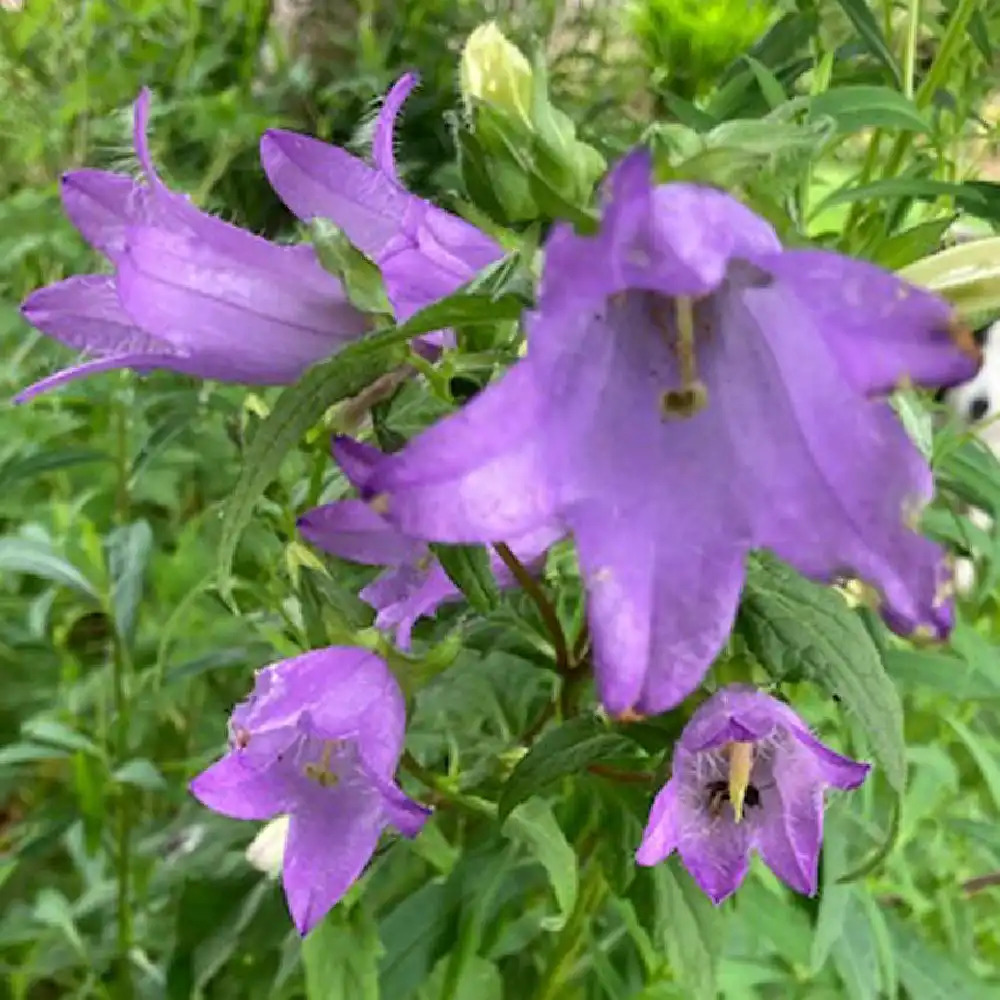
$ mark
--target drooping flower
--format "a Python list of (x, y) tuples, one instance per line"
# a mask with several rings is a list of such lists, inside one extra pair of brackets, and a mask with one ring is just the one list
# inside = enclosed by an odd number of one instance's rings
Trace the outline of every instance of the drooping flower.
[(932, 473), (885, 401), (871, 399), (907, 376), (919, 383), (957, 383), (975, 367), (951, 340), (949, 306), (869, 264), (818, 250), (783, 250), (770, 224), (721, 191), (680, 183), (652, 186), (649, 158), (639, 151), (624, 158), (609, 178), (601, 228), (596, 237), (578, 237), (568, 225), (557, 226), (548, 240), (537, 309), (527, 317), (527, 356), (464, 407), (380, 462), (367, 481), (393, 523), (412, 537), (459, 544), (514, 537), (557, 521), (574, 535), (584, 579), (600, 695), (610, 712), (657, 713), (679, 702), (696, 687), (731, 630), (750, 548), (768, 548), (808, 576), (825, 581), (852, 574), (874, 584), (892, 615), (942, 634), (951, 622), (939, 584), (943, 553), (909, 526), (932, 492)]
[(415, 73), (407, 73), (389, 90), (375, 124), (372, 152), (374, 168), (342, 149), (301, 134), (280, 130), (267, 130), (260, 141), (261, 161), (274, 190), (296, 216), (307, 222), (318, 217), (330, 220), (344, 231), (350, 241), (378, 265), (397, 319), (402, 322), (420, 309), (450, 294), (504, 254), (500, 246), (470, 223), (407, 191), (399, 181), (393, 151), (393, 134), (396, 118), (405, 100), (419, 80)]
[(134, 104), (134, 146), (144, 174), (139, 182), (126, 175), (85, 168), (65, 174), (60, 188), (65, 210), (82, 235), (112, 262), (114, 273), (76, 276), (35, 291), (22, 305), (22, 314), (36, 328), (93, 358), (43, 380), (20, 393), (21, 401), (73, 379), (110, 369), (131, 368), (141, 371), (162, 368), (200, 377), (256, 384), (292, 383), (306, 368), (364, 334), (369, 320), (349, 303), (339, 281), (323, 269), (310, 247), (278, 245), (198, 210), (186, 197), (166, 188), (153, 168), (147, 140), (150, 94), (144, 89)]
[[(462, 599), (461, 595), (425, 542), (402, 533), (366, 502), (368, 476), (384, 454), (376, 448), (346, 437), (335, 437), (332, 443), (333, 455), (350, 482), (360, 493), (360, 499), (343, 499), (308, 511), (298, 521), (299, 530), (312, 543), (333, 555), (361, 564), (388, 567), (385, 571), (359, 592), (359, 597), (376, 610), (376, 628), (394, 633), (396, 644), (403, 649), (410, 648), (412, 628), (419, 617), (432, 614), (443, 603)], [(525, 566), (532, 567), (562, 534), (560, 528), (545, 525), (511, 543), (512, 552)], [(492, 555), (491, 566), (498, 585), (505, 588), (515, 583), (510, 572), (497, 556)]]
[(822, 840), (825, 788), (854, 789), (864, 781), (871, 766), (837, 754), (814, 737), (805, 723), (785, 704), (750, 686), (733, 685), (716, 692), (696, 710), (675, 746), (671, 778), (656, 796), (636, 859), (640, 865), (651, 866), (663, 861), (676, 850), (699, 886), (717, 904), (736, 891), (748, 871), (750, 851), (757, 851), (771, 870), (795, 891), (808, 895), (816, 893), (818, 858)]
[(405, 713), (403, 695), (384, 661), (367, 650), (332, 646), (279, 662), (259, 671), (251, 697), (235, 708), (230, 720), (230, 751), (191, 782), (191, 792), (208, 808), (235, 819), (262, 820), (287, 814), (289, 818), (282, 867), (284, 890), (298, 932), (306, 934), (341, 897), (364, 870), (385, 827), (393, 826), (408, 838), (417, 835), (429, 812), (406, 796), (393, 780), (404, 741)]

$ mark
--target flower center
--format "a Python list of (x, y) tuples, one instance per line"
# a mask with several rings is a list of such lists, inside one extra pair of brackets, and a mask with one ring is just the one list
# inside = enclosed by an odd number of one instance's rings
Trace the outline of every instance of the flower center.
[[(335, 787), (342, 777), (336, 767), (340, 760), (343, 741), (337, 740), (328, 740), (323, 743), (319, 760), (307, 762), (303, 768), (303, 772), (307, 778), (316, 782), (323, 788)], [(336, 752), (338, 759), (333, 759)]]
[(681, 383), (679, 388), (667, 390), (661, 395), (661, 412), (665, 418), (690, 418), (699, 412), (707, 405), (708, 397), (707, 387), (698, 376), (695, 343), (694, 299), (686, 296), (673, 300), (675, 308), (675, 322), (671, 324), (669, 316), (664, 314), (663, 307), (665, 303), (658, 301), (653, 308), (654, 321), (671, 341), (671, 346), (677, 356)]
[(729, 803), (733, 814), (734, 822), (738, 824), (743, 820), (744, 808), (759, 808), (761, 804), (760, 789), (751, 780), (754, 760), (753, 753), (755, 744), (748, 742), (736, 741), (726, 745), (724, 751), (728, 765), (728, 779), (718, 779), (708, 782), (705, 787), (708, 811), (713, 816), (720, 815), (725, 803)]

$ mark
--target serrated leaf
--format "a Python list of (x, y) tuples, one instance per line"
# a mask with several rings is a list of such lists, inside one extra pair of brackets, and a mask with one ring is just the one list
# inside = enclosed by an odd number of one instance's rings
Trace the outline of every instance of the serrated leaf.
[(257, 500), (275, 477), (287, 453), (297, 445), (304, 435), (323, 415), (330, 406), (359, 392), (387, 370), (396, 358), (391, 351), (369, 352), (363, 342), (346, 349), (326, 363), (312, 368), (299, 381), (282, 392), (266, 420), (260, 425), (247, 450), (242, 471), (224, 512), (218, 560), (218, 572), (223, 585), (227, 581), (240, 536), (251, 518)]
[(481, 546), (432, 544), (431, 549), (449, 578), (464, 595), (472, 607), (482, 613), (487, 614), (496, 607), (499, 597), (499, 592), (494, 575), (490, 567), (490, 559), (486, 549)]
[(900, 85), (902, 78), (898, 64), (866, 0), (837, 0), (839, 5), (854, 26), (861, 40), (870, 53), (890, 72), (895, 82)]
[(349, 909), (342, 905), (334, 908), (305, 938), (302, 945), (302, 955), (305, 972), (307, 1000), (379, 1000), (378, 975), (378, 963), (383, 951), (375, 923), (361, 904)]
[(834, 965), (845, 987), (847, 995), (851, 1000), (878, 1000), (882, 995), (880, 991), (879, 962), (876, 946), (863, 905), (855, 892), (851, 891), (848, 900), (847, 912), (841, 933), (833, 944), (832, 955)]
[(799, 672), (839, 698), (845, 709), (853, 714), (865, 731), (878, 762), (891, 786), (901, 795), (905, 784), (906, 766), (902, 707), (897, 691), (885, 671), (879, 652), (863, 623), (834, 590), (806, 580), (774, 558), (761, 555), (751, 558), (738, 621), (741, 633), (761, 665), (778, 679)]
[(57, 554), (47, 543), (32, 539), (16, 537), (0, 538), (0, 573), (5, 572), (21, 573), (39, 577), (75, 590), (95, 600), (99, 600), (99, 593), (96, 587), (70, 562)]
[(840, 133), (852, 133), (863, 129), (880, 127), (902, 131), (927, 132), (930, 126), (911, 100), (898, 91), (887, 87), (863, 85), (839, 86), (816, 95), (809, 100), (810, 114), (814, 117), (828, 116), (833, 119)]
[(504, 785), (498, 804), (498, 816), (502, 820), (512, 812), (514, 808), (532, 796), (540, 793), (565, 776), (577, 774), (589, 764), (633, 752), (635, 747), (628, 739), (610, 730), (593, 716), (581, 716), (545, 733), (519, 762)]
[(546, 922), (546, 929), (559, 930), (564, 926), (576, 902), (578, 890), (577, 856), (555, 818), (550, 805), (542, 799), (534, 798), (520, 804), (507, 816), (501, 831), (509, 838), (524, 845), (528, 851), (545, 869), (560, 911), (560, 920)]

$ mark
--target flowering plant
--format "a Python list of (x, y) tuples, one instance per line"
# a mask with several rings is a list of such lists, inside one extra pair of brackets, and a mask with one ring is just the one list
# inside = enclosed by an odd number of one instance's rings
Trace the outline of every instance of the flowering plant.
[[(968, 304), (1000, 306), (996, 277), (925, 242), (930, 220), (865, 210), (848, 189), (840, 234), (810, 223), (810, 162), (830, 154), (844, 134), (919, 120), (924, 108), (888, 87), (849, 83), (853, 104), (831, 90), (785, 94), (796, 84), (754, 57), (748, 71), (769, 109), (716, 120), (675, 93), (679, 120), (635, 129), (618, 144), (591, 134), (558, 106), (544, 71), (490, 24), (475, 31), (460, 60), (461, 100), (453, 122), (463, 197), (431, 199), (409, 186), (398, 129), (420, 83), (414, 70), (391, 82), (374, 115), (364, 156), (290, 129), (268, 128), (260, 138), (260, 167), (299, 230), (298, 244), (272, 242), (212, 215), (163, 183), (149, 157), (149, 91), (133, 105), (138, 176), (83, 169), (63, 177), (65, 212), (111, 268), (36, 289), (21, 307), (29, 324), (87, 357), (21, 391), (21, 402), (111, 370), (166, 371), (253, 389), (241, 417), (255, 426), (222, 516), (215, 587), (232, 608), (246, 590), (258, 607), (240, 622), (268, 640), (247, 691), (190, 770), (190, 794), (210, 813), (248, 823), (246, 862), (279, 879), (313, 996), (369, 997), (379, 975), (386, 997), (758, 996), (721, 986), (762, 935), (742, 906), (810, 924), (817, 943), (776, 988), (828, 974), (853, 990), (845, 917), (875, 906), (861, 889), (894, 855), (907, 800), (908, 752), (897, 672), (967, 667), (959, 640), (974, 634), (969, 599), (955, 602), (955, 535), (941, 525), (951, 500), (995, 503), (996, 488), (964, 489), (951, 428), (932, 423), (933, 396), (976, 378), (983, 356)], [(249, 546), (285, 567), (281, 591), (257, 589)], [(908, 188), (899, 197), (958, 197), (963, 185)], [(736, 913), (743, 938), (726, 954), (724, 923)], [(876, 906), (872, 938), (894, 934)], [(278, 503), (267, 491), (284, 474), (291, 484)], [(882, 962), (869, 997), (893, 979)], [(753, 33), (770, 22), (755, 5)]]

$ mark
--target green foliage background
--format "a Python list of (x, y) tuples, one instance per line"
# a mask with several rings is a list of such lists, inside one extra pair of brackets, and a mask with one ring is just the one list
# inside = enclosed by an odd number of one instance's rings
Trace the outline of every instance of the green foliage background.
[[(680, 710), (640, 726), (612, 728), (589, 714), (550, 723), (527, 754), (554, 687), (543, 628), (523, 595), (509, 594), (480, 622), (451, 607), (420, 627), (422, 667), (442, 673), (417, 695), (408, 746), (434, 786), (440, 810), (417, 841), (389, 845), (363, 883), (303, 945), (290, 930), (279, 888), (247, 865), (242, 852), (254, 829), (210, 815), (187, 797), (186, 781), (220, 752), (228, 709), (246, 693), (252, 668), (301, 649), (366, 634), (372, 614), (353, 596), (369, 571), (317, 557), (296, 538), (295, 514), (346, 488), (327, 459), (323, 426), (314, 426), (276, 468), (237, 549), (228, 602), (216, 584), (221, 518), (251, 440), (280, 394), (123, 372), (78, 383), (25, 407), (0, 409), (0, 997), (303, 998), (418, 1000), (752, 998), (987, 998), (1000, 995), (1000, 794), (1000, 618), (996, 595), (999, 536), (974, 529), (959, 510), (968, 500), (1000, 515), (1000, 469), (956, 427), (931, 430), (925, 400), (903, 396), (911, 427), (929, 438), (942, 491), (927, 530), (980, 557), (984, 582), (966, 603), (950, 650), (926, 650), (890, 640), (875, 621), (764, 561), (755, 566), (732, 644), (715, 668), (716, 680), (745, 669), (780, 686), (826, 739), (880, 764), (879, 776), (853, 799), (832, 801), (819, 900), (793, 897), (759, 865), (734, 901), (715, 911), (675, 864), (637, 871), (631, 861), (652, 789), (648, 781), (684, 721)], [(425, 81), (403, 116), (398, 154), (409, 185), (452, 206), (469, 199), (446, 113), (457, 109), (457, 55), (470, 28), (492, 15), (525, 47), (542, 40), (558, 105), (573, 115), (583, 136), (610, 155), (645, 137), (664, 175), (717, 181), (737, 191), (794, 242), (809, 240), (900, 268), (932, 252), (955, 217), (973, 218), (987, 232), (1000, 220), (1000, 192), (974, 180), (989, 164), (1000, 13), (968, 0), (865, 4), (859, 0), (771, 3), (752, 38), (738, 3), (666, 0), (617, 5), (409, 0), (318, 4), (306, 43), (283, 44), (265, 0), (28, 0), (21, 12), (0, 11), (0, 385), (5, 398), (67, 357), (20, 321), (16, 304), (34, 287), (99, 265), (61, 213), (56, 185), (61, 171), (80, 165), (132, 169), (127, 108), (142, 84), (154, 90), (153, 151), (166, 177), (204, 207), (277, 238), (295, 231), (256, 163), (257, 137), (268, 126), (292, 127), (361, 148), (374, 101), (402, 69), (419, 68)], [(379, 435), (409, 436), (452, 403), (405, 389), (375, 416)], [(573, 560), (557, 550), (546, 571), (568, 614), (576, 598)], [(867, 874), (843, 884), (838, 879), (870, 858)]]

